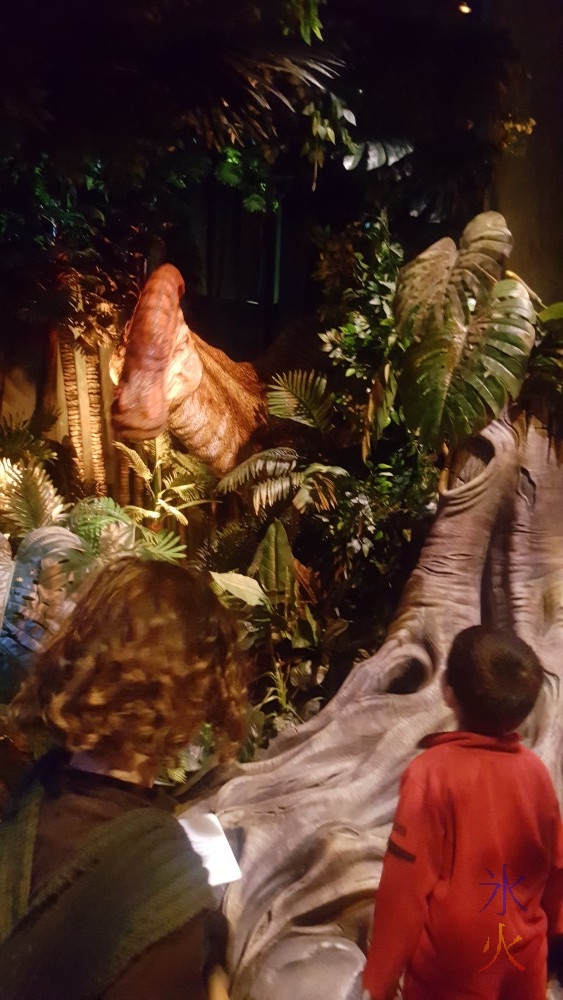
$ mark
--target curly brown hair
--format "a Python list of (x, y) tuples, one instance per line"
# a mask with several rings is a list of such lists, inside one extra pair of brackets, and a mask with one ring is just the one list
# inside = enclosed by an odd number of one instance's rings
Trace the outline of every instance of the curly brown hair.
[(43, 723), (56, 742), (70, 752), (88, 751), (110, 758), (139, 754), (154, 763), (173, 760), (180, 748), (196, 738), (204, 722), (212, 724), (221, 756), (226, 756), (241, 739), (246, 705), (246, 675), (238, 647), (238, 628), (234, 618), (213, 593), (207, 574), (198, 573), (163, 562), (123, 557), (97, 573), (77, 599), (76, 607), (67, 622), (47, 645), (10, 706), (9, 715), (13, 726), (23, 734)]

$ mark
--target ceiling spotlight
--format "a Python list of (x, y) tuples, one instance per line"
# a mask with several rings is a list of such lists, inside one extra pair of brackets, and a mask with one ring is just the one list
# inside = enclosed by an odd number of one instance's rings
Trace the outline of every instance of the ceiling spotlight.
[(471, 7), (468, 3), (464, 2), (460, 2), (458, 5), (458, 9), (460, 13), (465, 14), (469, 14), (473, 11)]

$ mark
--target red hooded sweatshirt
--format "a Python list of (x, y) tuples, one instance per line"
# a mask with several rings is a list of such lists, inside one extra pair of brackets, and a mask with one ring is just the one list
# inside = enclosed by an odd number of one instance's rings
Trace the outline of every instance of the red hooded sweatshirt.
[(421, 742), (426, 751), (414, 760), (403, 774), (399, 800), (378, 889), (372, 938), (363, 981), (373, 1000), (393, 1000), (399, 979), (405, 970), (404, 1000), (545, 1000), (547, 934), (563, 933), (563, 837), (559, 807), (548, 771), (536, 755), (521, 744), (517, 734), (491, 737), (469, 732), (435, 733)]

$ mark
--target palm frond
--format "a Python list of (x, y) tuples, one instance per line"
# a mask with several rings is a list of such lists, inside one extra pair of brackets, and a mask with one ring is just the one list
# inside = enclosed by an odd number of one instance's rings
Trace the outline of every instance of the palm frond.
[(360, 165), (368, 172), (394, 166), (410, 156), (414, 150), (414, 144), (408, 139), (384, 139), (380, 140), (355, 143), (352, 152), (345, 156), (343, 160), (343, 167), (349, 171), (356, 169)]
[(42, 462), (53, 460), (56, 454), (43, 438), (38, 436), (30, 420), (23, 420), (2, 418), (0, 422), (0, 457), (7, 458), (13, 463), (34, 458)]
[(324, 511), (337, 507), (337, 499), (333, 479), (337, 477), (350, 475), (345, 469), (335, 466), (329, 466), (315, 463), (308, 466), (301, 474), (301, 483), (298, 491), (293, 499), (293, 504), (300, 513), (312, 506), (316, 511)]
[(279, 447), (265, 450), (255, 454), (241, 463), (225, 475), (218, 483), (217, 490), (220, 494), (230, 492), (247, 483), (255, 481), (264, 476), (271, 477), (287, 474), (295, 470), (299, 457), (295, 449)]
[(155, 521), (159, 520), (161, 516), (158, 510), (153, 510), (135, 505), (131, 504), (127, 504), (122, 509), (129, 518), (137, 524), (142, 524), (144, 520), (150, 520)]
[(267, 396), (269, 410), (272, 415), (297, 422), (316, 429), (325, 433), (330, 427), (330, 415), (334, 402), (334, 395), (327, 391), (327, 379), (314, 371), (295, 370), (275, 376)]
[(12, 464), (8, 458), (0, 459), (0, 522), (2, 529), (19, 537), (37, 528), (61, 523), (64, 519), (67, 506), (55, 488), (48, 474), (39, 462), (33, 461), (26, 465)]
[(268, 508), (281, 501), (288, 499), (302, 484), (303, 472), (295, 471), (272, 478), (266, 479), (254, 484), (252, 490), (252, 500), (254, 512), (258, 514), (261, 510)]
[(187, 504), (193, 504), (210, 498), (208, 491), (203, 483), (194, 482), (186, 483), (185, 478), (177, 474), (165, 476), (163, 479), (163, 491), (169, 491), (180, 500)]
[(190, 479), (195, 483), (200, 483), (203, 485), (215, 482), (217, 477), (207, 464), (193, 456), (178, 450), (174, 447), (172, 441), (170, 455), (170, 464), (178, 471), (178, 475), (184, 475), (184, 482), (186, 478), (185, 473), (189, 473)]
[(157, 507), (160, 514), (168, 515), (184, 526), (188, 526), (188, 520), (179, 508), (169, 503), (161, 497), (157, 501)]

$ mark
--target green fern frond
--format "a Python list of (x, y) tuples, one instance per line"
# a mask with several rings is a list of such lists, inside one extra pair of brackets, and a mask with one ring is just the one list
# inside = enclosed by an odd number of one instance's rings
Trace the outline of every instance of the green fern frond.
[(112, 499), (108, 497), (88, 497), (78, 502), (70, 511), (68, 525), (71, 530), (86, 542), (97, 556), (100, 551), (100, 541), (104, 531), (112, 524), (132, 525), (133, 521), (126, 511), (122, 508)]
[(56, 490), (48, 474), (39, 462), (32, 462), (25, 466), (11, 463), (8, 458), (0, 459), (0, 525), (2, 530), (20, 537), (32, 530), (40, 527), (62, 523), (65, 519), (67, 506)]
[(139, 525), (140, 539), (136, 542), (134, 551), (142, 558), (151, 559), (158, 559), (169, 562), (174, 563), (184, 558), (186, 553), (186, 546), (173, 531), (162, 530), (156, 533)]
[(218, 482), (217, 489), (218, 493), (228, 493), (247, 483), (255, 481), (264, 476), (271, 478), (277, 476), (286, 475), (294, 470), (299, 458), (298, 454), (294, 449), (281, 447), (270, 449), (254, 454), (229, 472)]
[(179, 523), (185, 526), (189, 525), (186, 517), (179, 508), (176, 507), (166, 501), (161, 496), (157, 501), (157, 508), (161, 515), (163, 514), (171, 516)]
[(128, 504), (123, 507), (123, 511), (137, 524), (142, 523), (145, 519), (158, 521), (161, 515), (158, 511), (140, 507), (135, 505)]
[(256, 514), (261, 510), (272, 506), (280, 501), (286, 500), (295, 490), (299, 489), (302, 481), (303, 472), (293, 472), (276, 478), (269, 478), (258, 483), (253, 486), (252, 497), (253, 507)]
[(297, 422), (316, 429), (324, 433), (330, 428), (330, 414), (333, 408), (334, 394), (327, 391), (327, 378), (314, 371), (295, 370), (275, 376), (267, 396), (269, 411), (272, 415)]
[(0, 456), (8, 459), (14, 464), (20, 461), (28, 461), (32, 458), (43, 462), (55, 459), (55, 453), (49, 445), (38, 433), (30, 420), (23, 420), (2, 418), (0, 422)]
[(226, 572), (230, 570), (243, 571), (251, 561), (256, 545), (255, 540), (259, 527), (259, 520), (249, 515), (238, 521), (230, 521), (223, 527), (214, 531), (206, 550), (198, 552), (198, 558), (211, 569), (220, 572)]
[(137, 452), (133, 449), (128, 447), (121, 442), (114, 441), (114, 447), (126, 457), (130, 468), (142, 479), (148, 484), (150, 484), (152, 477), (151, 471)]

